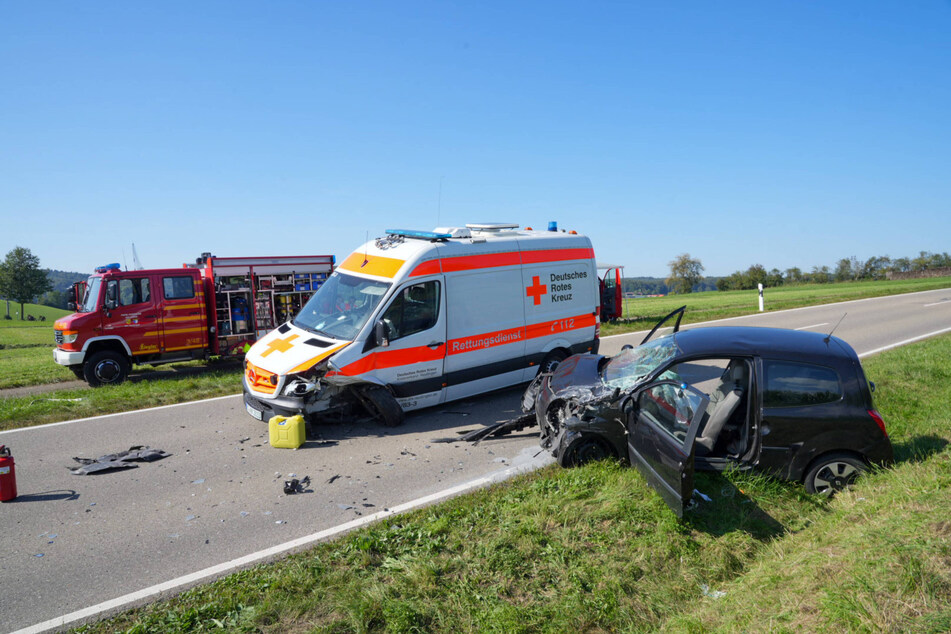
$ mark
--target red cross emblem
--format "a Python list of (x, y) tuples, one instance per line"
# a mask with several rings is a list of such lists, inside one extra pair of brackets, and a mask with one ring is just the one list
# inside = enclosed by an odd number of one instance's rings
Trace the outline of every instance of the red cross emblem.
[(526, 296), (533, 297), (533, 305), (540, 305), (541, 301), (541, 296), (547, 294), (547, 285), (543, 284), (540, 284), (539, 276), (533, 276), (531, 286), (526, 287)]

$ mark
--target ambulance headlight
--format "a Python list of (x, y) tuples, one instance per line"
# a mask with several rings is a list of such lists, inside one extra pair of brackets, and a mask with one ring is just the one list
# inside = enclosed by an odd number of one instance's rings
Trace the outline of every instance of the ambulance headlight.
[(289, 382), (283, 391), (283, 395), (288, 396), (302, 397), (316, 390), (318, 384), (317, 380), (310, 382), (298, 379)]

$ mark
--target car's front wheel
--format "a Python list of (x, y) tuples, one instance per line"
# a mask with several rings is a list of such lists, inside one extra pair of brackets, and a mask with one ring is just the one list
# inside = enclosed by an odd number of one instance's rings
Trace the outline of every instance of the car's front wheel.
[(583, 436), (572, 444), (561, 458), (560, 462), (563, 467), (577, 467), (588, 463), (616, 457), (614, 453), (605, 441), (599, 438), (590, 435)]
[(804, 481), (806, 491), (813, 494), (832, 495), (851, 486), (858, 477), (868, 469), (867, 464), (854, 455), (843, 453), (833, 453), (819, 458), (807, 472)]

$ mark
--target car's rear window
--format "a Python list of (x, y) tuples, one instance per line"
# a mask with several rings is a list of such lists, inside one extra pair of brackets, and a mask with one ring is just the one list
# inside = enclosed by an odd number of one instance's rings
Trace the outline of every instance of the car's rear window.
[(837, 372), (831, 368), (809, 364), (780, 361), (764, 360), (765, 382), (764, 407), (787, 407), (813, 405), (833, 402), (842, 398), (842, 389)]

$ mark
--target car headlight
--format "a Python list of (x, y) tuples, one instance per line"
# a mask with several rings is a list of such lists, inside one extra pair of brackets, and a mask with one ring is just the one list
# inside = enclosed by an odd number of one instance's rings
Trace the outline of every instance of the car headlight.
[(62, 338), (62, 342), (67, 344), (74, 343), (77, 339), (79, 334), (78, 331), (63, 331)]

